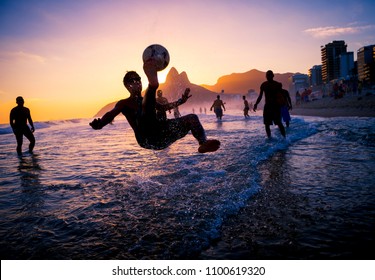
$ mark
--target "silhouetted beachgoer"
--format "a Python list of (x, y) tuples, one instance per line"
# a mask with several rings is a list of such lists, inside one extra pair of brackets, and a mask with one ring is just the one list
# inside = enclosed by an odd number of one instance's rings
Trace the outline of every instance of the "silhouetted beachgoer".
[[(17, 106), (12, 109), (10, 113), (10, 124), (14, 133), (16, 137), (17, 143), (17, 152), (20, 156), (22, 153), (23, 135), (30, 141), (29, 147), (29, 151), (31, 154), (35, 145), (35, 138), (33, 134), (35, 130), (33, 122), (31, 117), (30, 110), (26, 107), (24, 107), (24, 98), (20, 96), (16, 98)], [(29, 127), (26, 122), (29, 122), (31, 129)]]
[(265, 94), (265, 103), (263, 111), (263, 118), (265, 126), (266, 133), (269, 138), (271, 137), (270, 125), (274, 124), (278, 125), (278, 126), (283, 137), (286, 137), (285, 129), (282, 123), (281, 118), (281, 112), (280, 108), (281, 106), (278, 102), (278, 98), (281, 93), (282, 85), (278, 82), (273, 80), (274, 76), (273, 72), (270, 70), (266, 72), (266, 77), (267, 81), (263, 82), (260, 88), (260, 93), (252, 110), (256, 111), (258, 105), (261, 100), (264, 92)]
[(217, 99), (214, 102), (210, 109), (211, 112), (214, 107), (214, 111), (216, 115), (217, 119), (219, 119), (221, 120), (223, 115), (223, 111), (222, 109), (223, 107), (224, 111), (226, 110), (223, 102), (220, 98), (220, 95), (217, 95)]
[(181, 117), (181, 113), (179, 111), (178, 106), (173, 109), (174, 117), (177, 118)]
[(250, 108), (249, 105), (248, 101), (246, 100), (246, 96), (243, 96), (244, 104), (244, 114), (245, 118), (250, 117), (248, 113)]
[(191, 97), (189, 87), (178, 101), (162, 105), (156, 102), (156, 91), (159, 85), (155, 60), (150, 59), (144, 62), (143, 68), (149, 83), (144, 97), (141, 96), (142, 88), (141, 77), (134, 71), (130, 71), (125, 74), (123, 81), (124, 85), (130, 93), (130, 97), (119, 101), (112, 110), (108, 112), (100, 119), (94, 119), (90, 124), (93, 129), (100, 129), (112, 121), (118, 114), (122, 113), (126, 118), (133, 130), (137, 141), (140, 146), (147, 149), (161, 150), (187, 135), (191, 131), (193, 136), (196, 138), (199, 144), (198, 152), (203, 153), (216, 151), (220, 146), (219, 140), (207, 140), (204, 129), (199, 120), (198, 116), (194, 114), (189, 114), (176, 119), (158, 120), (156, 116), (156, 110), (159, 106), (166, 110), (172, 109), (184, 103)]
[(297, 91), (295, 96), (296, 102), (295, 104), (298, 105), (301, 103), (301, 93), (300, 95), (299, 91)]
[[(157, 93), (157, 95), (156, 102), (160, 104), (160, 105), (164, 105), (169, 103), (167, 99), (168, 98), (163, 97), (163, 93), (162, 90), (158, 90)], [(167, 119), (166, 110), (162, 110), (164, 109), (161, 107), (156, 107), (156, 112), (157, 118), (161, 120), (165, 120)], [(170, 109), (169, 112), (170, 114)]]
[(286, 123), (286, 127), (289, 127), (290, 122), (291, 118), (289, 112), (291, 109), (292, 111), (292, 104), (289, 92), (285, 89), (282, 89), (281, 92), (283, 95), (284, 99), (284, 103), (281, 107), (281, 113), (283, 121)]

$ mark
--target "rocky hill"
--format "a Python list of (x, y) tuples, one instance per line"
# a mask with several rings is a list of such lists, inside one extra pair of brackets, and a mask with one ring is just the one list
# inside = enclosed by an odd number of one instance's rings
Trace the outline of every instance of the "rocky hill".
[[(255, 69), (249, 71), (244, 73), (234, 73), (220, 77), (215, 85), (201, 85), (205, 88), (215, 92), (221, 92), (223, 89), (225, 93), (232, 94), (242, 94), (254, 91), (259, 92), (260, 84), (265, 81), (265, 72), (260, 71)], [(275, 73), (274, 79), (282, 83), (284, 88), (288, 89), (291, 82), (291, 76), (295, 73), (285, 73), (281, 74)]]
[(179, 74), (177, 70), (173, 66), (167, 75), (165, 83), (159, 85), (159, 89), (163, 90), (163, 94), (168, 100), (172, 101), (176, 100), (181, 97), (186, 88), (190, 88), (192, 96), (189, 100), (189, 104), (196, 104), (208, 102), (212, 102), (215, 98), (216, 100), (217, 93), (205, 88), (205, 87), (194, 84), (190, 82), (186, 73), (187, 72), (182, 72)]

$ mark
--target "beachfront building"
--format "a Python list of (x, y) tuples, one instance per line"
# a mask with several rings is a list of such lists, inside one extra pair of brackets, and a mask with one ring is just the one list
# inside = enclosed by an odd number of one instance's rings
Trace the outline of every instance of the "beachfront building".
[(292, 77), (291, 92), (295, 91), (300, 90), (298, 91), (304, 90), (304, 89), (309, 87), (310, 85), (309, 80), (309, 76), (305, 74), (301, 74), (297, 73), (299, 74), (294, 74)]
[(290, 77), (291, 81), (289, 88), (289, 90), (290, 96), (292, 100), (296, 100), (296, 102), (292, 102), (295, 104), (297, 103), (296, 97), (297, 90), (298, 91), (300, 95), (303, 92), (307, 89), (309, 88), (310, 84), (309, 80), (309, 76), (305, 74), (301, 74), (297, 73), (299, 74), (295, 74)]
[(365, 84), (375, 84), (375, 45), (370, 45), (360, 48), (357, 52), (357, 58), (358, 76), (358, 80), (364, 83)]
[(340, 78), (347, 80), (351, 79), (355, 71), (354, 70), (354, 53), (352, 52), (347, 52), (345, 53), (341, 53), (339, 57), (340, 61)]
[(318, 86), (322, 84), (322, 65), (314, 65), (310, 70), (309, 68), (309, 72), (310, 84), (313, 86)]
[(343, 40), (338, 41), (334, 41), (325, 45), (326, 46), (321, 46), (322, 73), (322, 78), (324, 83), (328, 83), (332, 80), (340, 78), (340, 55), (347, 52), (347, 46)]

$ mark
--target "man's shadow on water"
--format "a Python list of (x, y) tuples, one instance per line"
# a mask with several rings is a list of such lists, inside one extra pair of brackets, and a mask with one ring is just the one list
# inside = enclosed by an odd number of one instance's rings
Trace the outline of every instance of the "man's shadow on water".
[(40, 176), (42, 169), (39, 163), (38, 155), (31, 154), (29, 155), (23, 155), (19, 157), (19, 162), (18, 169), (20, 177), (20, 185), (22, 189), (22, 194), (21, 198), (23, 206), (27, 211), (35, 212), (39, 212), (40, 207), (44, 204), (43, 196), (43, 190), (41, 187)]
[(41, 177), (43, 170), (40, 164), (40, 157), (35, 154), (25, 153), (19, 156), (18, 171), (19, 181), (17, 196), (16, 217), (13, 222), (14, 226), (11, 230), (13, 238), (10, 242), (6, 242), (0, 253), (6, 252), (7, 258), (24, 259), (50, 259), (52, 255), (50, 254), (51, 246), (51, 242), (53, 242), (53, 228), (51, 231), (50, 218), (50, 214), (46, 208), (46, 186), (42, 184)]

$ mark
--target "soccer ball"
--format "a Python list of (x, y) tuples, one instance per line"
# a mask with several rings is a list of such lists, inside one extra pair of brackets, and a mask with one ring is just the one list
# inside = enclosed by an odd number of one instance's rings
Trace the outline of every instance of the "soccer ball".
[(167, 49), (161, 45), (157, 44), (154, 44), (149, 46), (144, 50), (142, 58), (144, 62), (150, 59), (150, 58), (156, 60), (157, 70), (157, 71), (161, 71), (165, 69), (168, 65), (170, 60), (169, 54)]

